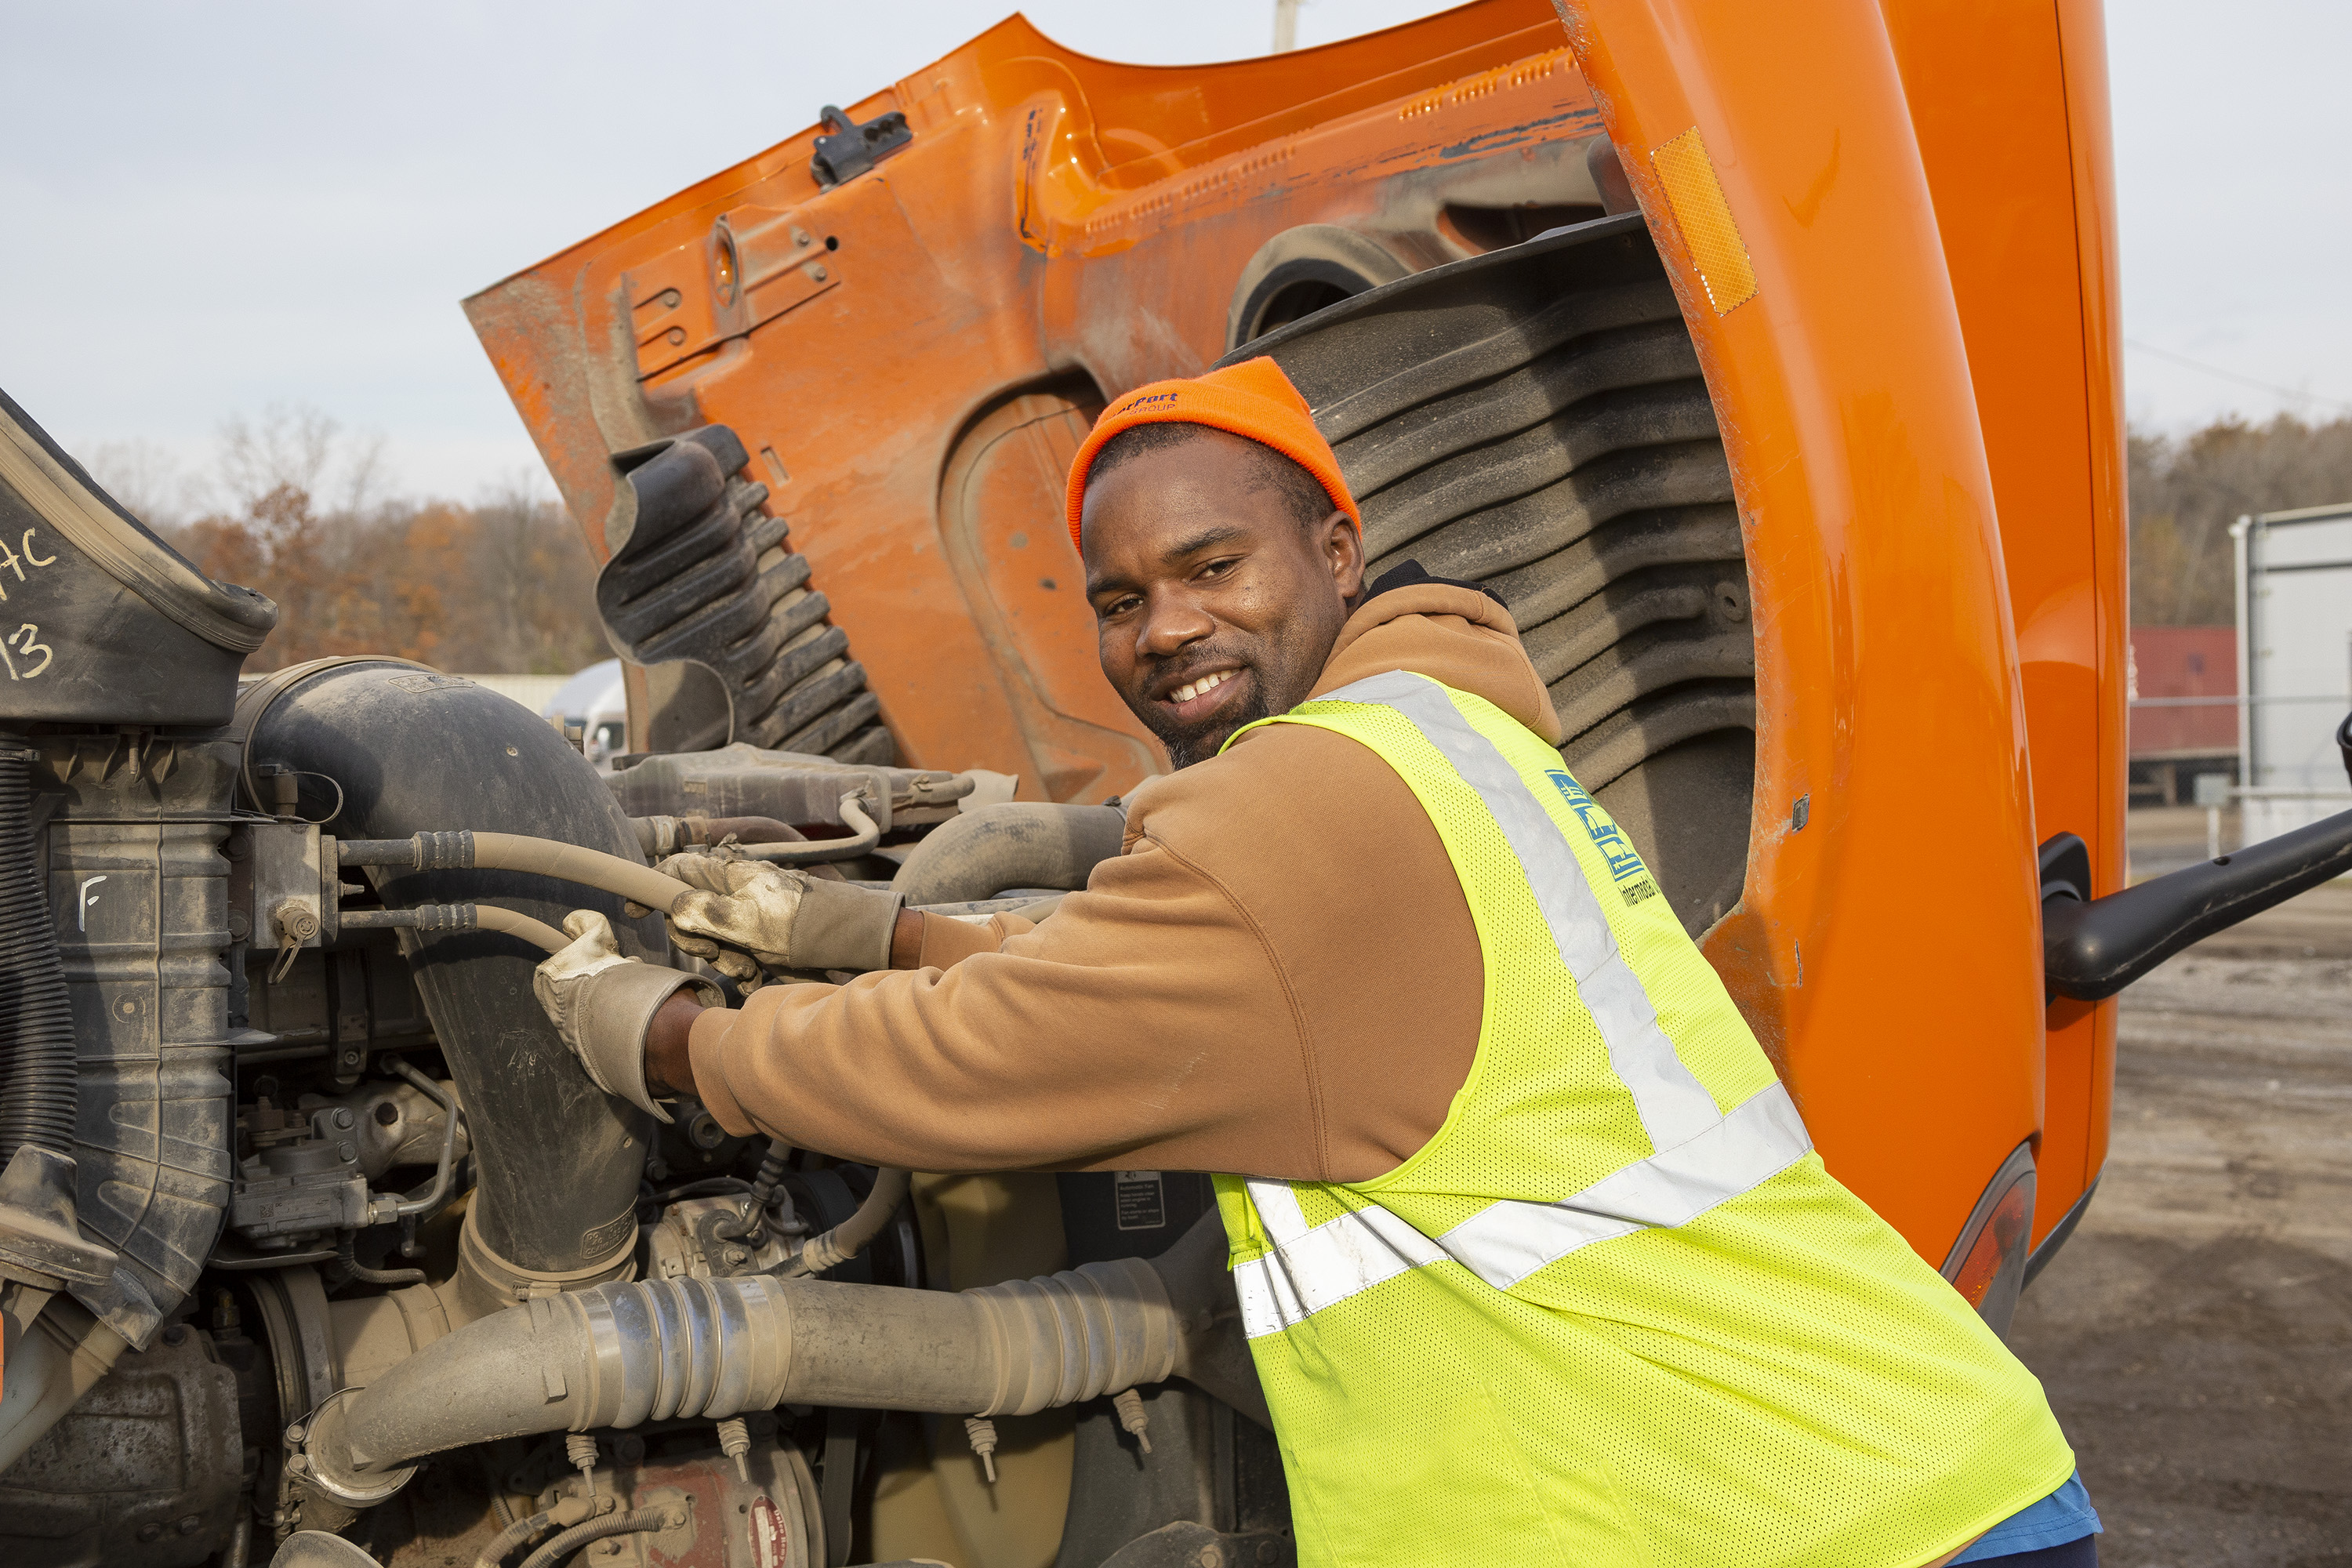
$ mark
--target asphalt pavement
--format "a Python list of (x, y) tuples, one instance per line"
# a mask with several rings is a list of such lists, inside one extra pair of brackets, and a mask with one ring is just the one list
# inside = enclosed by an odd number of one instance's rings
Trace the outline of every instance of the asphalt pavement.
[[(2012, 1330), (2011, 1345), (2042, 1378), (2076, 1449), (2084, 1479), (2106, 1524), (2101, 1561), (2116, 1568), (2352, 1568), (2352, 882), (2337, 881), (2188, 951), (2124, 994), (2112, 1146), (2101, 1187), (2077, 1234), (2024, 1298)], [(2202, 813), (2134, 812), (2135, 863), (2141, 875), (2202, 856)]]

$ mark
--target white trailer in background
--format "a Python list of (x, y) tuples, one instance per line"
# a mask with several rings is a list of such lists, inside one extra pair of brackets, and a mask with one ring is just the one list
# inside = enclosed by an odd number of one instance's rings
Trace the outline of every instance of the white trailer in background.
[(2240, 695), (2242, 840), (2250, 845), (2352, 807), (2352, 797), (2335, 732), (2352, 704), (2352, 503), (2242, 517), (2234, 526)]

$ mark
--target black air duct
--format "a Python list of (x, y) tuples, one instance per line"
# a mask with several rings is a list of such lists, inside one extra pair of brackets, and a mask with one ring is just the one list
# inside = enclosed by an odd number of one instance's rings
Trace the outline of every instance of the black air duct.
[[(403, 931), (401, 942), (469, 1118), (479, 1184), (466, 1222), (460, 1284), (477, 1312), (518, 1298), (534, 1280), (583, 1285), (626, 1266), (635, 1234), (635, 1208), (650, 1120), (597, 1089), (559, 1038), (531, 994), (532, 969), (545, 955), (517, 937), (479, 930), (439, 934)], [(522, 834), (576, 844), (641, 862), (635, 835), (602, 777), (564, 738), (518, 703), (476, 683), (395, 659), (331, 659), (281, 672), (247, 689), (237, 708), (248, 791), (262, 766), (296, 769), (302, 777), (300, 812), (338, 837), (385, 839), (461, 829)], [(627, 950), (660, 962), (668, 951), (659, 919), (627, 920), (618, 896), (530, 874), (484, 868), (415, 870), (383, 867), (370, 871), (387, 907), (495, 903), (556, 926), (574, 909), (605, 913)]]

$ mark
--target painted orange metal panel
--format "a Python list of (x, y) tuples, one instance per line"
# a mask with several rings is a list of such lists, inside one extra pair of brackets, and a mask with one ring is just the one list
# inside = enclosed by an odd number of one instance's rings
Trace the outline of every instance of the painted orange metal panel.
[(1278, 59), (1183, 69), (1112, 65), (1060, 49), (1017, 16), (849, 111), (856, 120), (903, 110), (915, 139), (867, 176), (821, 191), (808, 168), (812, 129), (468, 300), (468, 310), (594, 552), (604, 553), (604, 519), (626, 500), (603, 455), (693, 424), (725, 422), (743, 438), (882, 703), (905, 760), (1019, 773), (1027, 797), (1102, 799), (1162, 765), (1158, 745), (1116, 703), (1075, 696), (1100, 686), (1076, 557), (1043, 512), (1030, 533), (1034, 567), (1015, 609), (982, 556), (956, 546), (941, 486), (999, 411), (1051, 385), (1088, 404), (1147, 380), (1195, 372), (1221, 355), (1234, 280), (1268, 237), (1303, 224), (1348, 224), (1423, 267), (1470, 253), (1436, 221), (1446, 201), (1590, 200), (1580, 142), (1600, 125), (1553, 15), (1538, 0), (1486, 0), (1406, 27)]
[[(2059, 0), (2060, 46), (2063, 66), (2084, 320), (2082, 348), (2090, 415), (2097, 652), (2101, 670), (2097, 737), (2101, 847), (2095, 866), (2101, 890), (2122, 886), (2126, 873), (2125, 830), (2127, 775), (2127, 691), (2125, 672), (2129, 628), (2126, 433), (2111, 107), (2103, 12), (2099, 0)], [(2085, 1141), (2085, 1181), (2095, 1180), (2106, 1156), (2111, 1122), (2116, 1047), (2116, 1003), (2100, 1004), (2089, 1055), (2090, 1101)]]
[[(2060, 9), (2045, 0), (1885, 0), (1885, 8), (1937, 210), (1995, 489), (2032, 750), (2035, 837), (2074, 831), (2091, 847), (2095, 892), (2124, 885), (2119, 718), (2126, 667), (2115, 646), (2126, 619), (2114, 333), (2103, 309), (2112, 261), (2104, 225), (2113, 205), (2105, 173), (2107, 119), (2103, 61), (2069, 47)], [(2036, 1237), (2046, 1235), (2080, 1196), (2103, 1159), (2115, 1026), (2112, 1004), (2055, 1006), (2049, 1016), (2045, 1108), (2038, 1163)], [(2095, 5), (2074, 19), (2100, 38)]]
[[(1757, 605), (1761, 731), (1747, 898), (1707, 946), (1797, 1092), (1831, 1167), (1939, 1262), (1988, 1177), (2021, 1139), (2041, 1139), (2043, 1232), (2104, 1159), (2113, 1006), (2050, 1012), (2047, 1101), (2033, 843), (2064, 828), (2090, 841), (2102, 891), (2121, 878), (2123, 553), (2110, 184), (2096, 5), (1836, 0), (1789, 11), (1612, 0), (1567, 5), (1570, 28), (1531, 0), (1485, 0), (1403, 28), (1285, 58), (1173, 71), (1087, 60), (1012, 19), (849, 112), (905, 111), (916, 139), (868, 176), (819, 191), (805, 132), (476, 297), (467, 309), (597, 553), (617, 492), (606, 453), (688, 424), (727, 422), (743, 437), (912, 762), (1020, 773), (1030, 797), (1101, 799), (1161, 764), (1156, 748), (1102, 688), (1052, 476), (1100, 399), (1217, 358), (1243, 268), (1270, 235), (1317, 223), (1377, 237), (1410, 268), (1473, 253), (1459, 210), (1592, 198), (1581, 153), (1605, 121), (1680, 287), (1735, 467)], [(1694, 269), (1654, 155), (1667, 148), (1688, 211), (1703, 213), (1717, 299)]]
[[(1709, 952), (1780, 1062), (1830, 1168), (1938, 1263), (1990, 1173), (2038, 1124), (2042, 1048), (2037, 895), (2024, 716), (1992, 484), (1970, 385), (1966, 345), (1895, 57), (1876, 6), (1859, 0), (1778, 8), (1588, 0), (1563, 5), (1579, 56), (1682, 294), (1726, 437), (1748, 535), (1759, 638), (1758, 822), (1744, 905), (1710, 934)], [(1699, 287), (1664, 205), (1649, 153), (1696, 127), (1708, 148), (1759, 284), (1753, 299), (1718, 316)], [(1790, 809), (1808, 799), (1807, 826), (1792, 832)]]

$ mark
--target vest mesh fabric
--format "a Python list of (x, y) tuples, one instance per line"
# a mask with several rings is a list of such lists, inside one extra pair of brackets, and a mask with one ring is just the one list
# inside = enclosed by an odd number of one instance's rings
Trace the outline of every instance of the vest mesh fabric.
[(1378, 677), (1265, 722), (1309, 723), (1359, 740), (1397, 770), (1434, 822), (1468, 900), (1486, 963), (1486, 1005), (1474, 1067), (1438, 1134), (1395, 1171), (1360, 1184), (1216, 1180), (1252, 1347), (1276, 1424), (1305, 1564), (1518, 1564), (1915, 1567), (1947, 1552), (2064, 1482), (2074, 1463), (2036, 1382), (1947, 1282), (1822, 1166), (1762, 1051), (1633, 849), (1539, 739), (1483, 700), (1403, 674)]

